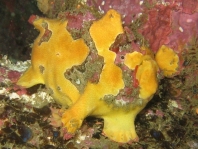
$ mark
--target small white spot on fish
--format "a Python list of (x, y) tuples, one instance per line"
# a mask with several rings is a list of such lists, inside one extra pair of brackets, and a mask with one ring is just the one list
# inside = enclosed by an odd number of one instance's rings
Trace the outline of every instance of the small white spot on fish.
[(98, 7), (101, 12), (101, 7), (100, 6)]
[(192, 22), (192, 19), (187, 19), (186, 22), (188, 23)]
[(183, 32), (183, 28), (181, 27), (179, 27), (180, 32)]
[(76, 82), (76, 84), (80, 85), (79, 84), (81, 83), (79, 79), (77, 79)]

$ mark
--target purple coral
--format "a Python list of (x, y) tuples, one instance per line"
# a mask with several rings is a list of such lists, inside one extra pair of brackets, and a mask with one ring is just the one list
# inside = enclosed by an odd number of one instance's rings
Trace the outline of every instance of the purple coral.
[(142, 33), (145, 38), (145, 39), (149, 41), (150, 47), (154, 52), (157, 52), (159, 48), (163, 45), (167, 45), (175, 51), (175, 52), (180, 53), (183, 49), (186, 43), (189, 43), (192, 39), (193, 38), (197, 36), (198, 28), (198, 23), (197, 25), (198, 17), (198, 13), (196, 12), (194, 7), (192, 8), (194, 13), (190, 12), (190, 6), (186, 7), (186, 1), (184, 0), (179, 2), (181, 3), (181, 4), (173, 2), (171, 4), (167, 5), (156, 5), (147, 12), (148, 16), (148, 20), (147, 21), (139, 31)]
[(82, 13), (76, 13), (76, 14), (68, 12), (62, 12), (64, 13), (59, 13), (58, 18), (64, 19), (67, 18), (68, 22), (67, 27), (69, 30), (72, 29), (79, 29), (83, 28), (84, 23), (87, 22), (94, 20), (95, 20), (95, 17), (89, 12), (85, 12), (84, 14)]
[(173, 30), (171, 34), (168, 37), (169, 41), (167, 44), (172, 48), (179, 53), (181, 49), (180, 48), (184, 47), (185, 44), (191, 42), (193, 38), (197, 36), (198, 30), (198, 13), (195, 13), (191, 15), (189, 14), (184, 13), (180, 11), (176, 12), (177, 11), (174, 11), (172, 17), (172, 26)]
[(172, 14), (173, 6), (169, 5), (169, 6), (160, 5), (156, 5), (155, 7), (148, 11), (148, 19), (147, 23), (145, 23), (143, 27), (140, 31), (149, 42), (150, 44), (150, 48), (155, 52), (162, 46), (160, 45), (166, 44), (168, 41), (168, 35), (172, 32), (171, 25), (171, 18)]
[(87, 0), (87, 4), (96, 8), (100, 10), (98, 11), (105, 13), (110, 9), (114, 9), (120, 13), (122, 17), (123, 23), (125, 24), (129, 24), (138, 17), (139, 13), (140, 13), (144, 10), (143, 9), (141, 6), (143, 1), (137, 0), (97, 0), (93, 2), (92, 0)]

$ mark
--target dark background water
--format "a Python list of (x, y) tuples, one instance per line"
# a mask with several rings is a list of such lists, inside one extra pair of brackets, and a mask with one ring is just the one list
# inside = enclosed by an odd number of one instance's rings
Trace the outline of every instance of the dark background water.
[(30, 45), (34, 40), (38, 33), (31, 24), (28, 23), (28, 18), (33, 14), (42, 15), (40, 11), (39, 11), (37, 7), (36, 0), (0, 0), (0, 19), (1, 17), (0, 24), (0, 54), (3, 55), (7, 55), (9, 59), (15, 62), (19, 60), (25, 60), (30, 59), (30, 55), (31, 51)]

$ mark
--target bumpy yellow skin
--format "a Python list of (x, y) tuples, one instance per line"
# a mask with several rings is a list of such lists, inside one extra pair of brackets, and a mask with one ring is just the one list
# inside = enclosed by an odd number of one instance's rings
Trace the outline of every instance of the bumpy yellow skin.
[[(34, 43), (32, 54), (32, 64), (30, 67), (19, 80), (18, 84), (22, 86), (29, 87), (39, 83), (42, 83), (52, 90), (53, 95), (56, 101), (62, 105), (69, 105), (69, 109), (65, 111), (62, 117), (62, 122), (65, 128), (66, 127), (68, 132), (73, 133), (80, 127), (84, 118), (91, 115), (103, 118), (104, 120), (104, 127), (103, 131), (106, 136), (117, 142), (125, 143), (131, 141), (138, 141), (138, 137), (136, 133), (134, 123), (136, 115), (143, 109), (155, 92), (157, 90), (156, 67), (154, 62), (150, 56), (140, 56), (141, 60), (135, 60), (139, 66), (136, 76), (140, 84), (140, 92), (139, 96), (141, 102), (135, 106), (132, 105), (130, 109), (120, 108), (113, 108), (112, 105), (108, 105), (102, 98), (106, 95), (117, 95), (121, 89), (123, 89), (125, 85), (122, 77), (122, 71), (114, 62), (116, 54), (108, 49), (114, 42), (117, 36), (123, 32), (123, 30), (120, 15), (114, 10), (109, 10), (105, 16), (91, 25), (89, 32), (94, 42), (99, 55), (104, 58), (104, 65), (100, 77), (99, 82), (95, 84), (88, 82), (83, 93), (81, 95), (76, 87), (68, 80), (64, 76), (64, 72), (73, 66), (82, 64), (88, 55), (89, 49), (82, 39), (74, 40), (66, 29), (67, 21), (52, 20), (41, 18), (37, 19), (33, 23), (36, 28), (40, 30), (40, 34)], [(38, 44), (45, 30), (42, 26), (43, 21), (48, 24), (48, 29), (52, 31), (52, 35), (49, 40), (49, 41)], [(127, 63), (133, 63), (133, 59), (129, 57)]]
[[(67, 21), (56, 20), (52, 20), (44, 18), (39, 18), (34, 21), (33, 24), (40, 32), (40, 33), (36, 40), (34, 41), (32, 53), (31, 60), (32, 65), (30, 67), (25, 73), (18, 81), (18, 84), (25, 87), (30, 87), (34, 85), (39, 83), (44, 84), (52, 91), (52, 95), (56, 98), (56, 101), (60, 104), (65, 106), (70, 105), (76, 101), (80, 96), (80, 94), (76, 87), (68, 80), (64, 76), (65, 71), (70, 68), (74, 65), (79, 65), (83, 63), (89, 53), (89, 49), (82, 39), (73, 40), (70, 34), (66, 29)], [(47, 42), (43, 41), (41, 44), (41, 39), (45, 33), (45, 28), (47, 24), (49, 30), (52, 31), (52, 35)]]
[(162, 71), (164, 76), (169, 77), (173, 76), (174, 75), (178, 72), (179, 62), (179, 58), (177, 54), (173, 51), (174, 50), (165, 45), (162, 45), (156, 54), (155, 59), (159, 67)]

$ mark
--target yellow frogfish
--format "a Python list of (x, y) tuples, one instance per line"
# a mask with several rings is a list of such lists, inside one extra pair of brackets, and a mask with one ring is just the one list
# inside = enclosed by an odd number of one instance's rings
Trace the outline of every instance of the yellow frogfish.
[[(87, 116), (94, 116), (104, 119), (104, 123), (103, 134), (112, 140), (122, 143), (126, 143), (132, 141), (138, 141), (138, 137), (136, 133), (134, 123), (136, 116), (146, 105), (154, 95), (158, 87), (158, 81), (157, 76), (158, 66), (151, 52), (147, 49), (142, 49), (143, 52), (134, 51), (126, 54), (122, 63), (123, 68), (115, 63), (116, 53), (109, 49), (119, 35), (124, 33), (121, 20), (120, 14), (111, 8), (101, 19), (93, 21), (89, 28), (87, 30), (87, 42), (82, 36), (75, 40), (67, 29), (68, 20), (50, 19), (35, 16), (32, 19), (32, 24), (41, 32), (34, 42), (31, 57), (31, 65), (18, 81), (18, 85), (26, 87), (30, 87), (36, 84), (45, 84), (54, 98), (56, 102), (63, 106), (68, 107), (63, 114), (61, 119), (64, 127), (71, 133), (74, 133), (80, 128), (83, 121)], [(96, 75), (96, 81), (93, 81)]]

